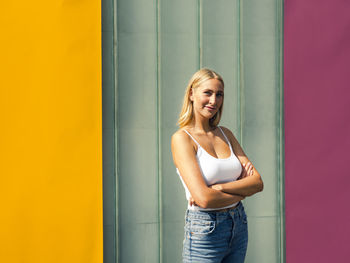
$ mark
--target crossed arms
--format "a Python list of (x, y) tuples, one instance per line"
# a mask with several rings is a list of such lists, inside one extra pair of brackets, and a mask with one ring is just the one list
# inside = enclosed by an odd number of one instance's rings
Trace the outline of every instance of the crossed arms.
[(191, 202), (203, 208), (219, 208), (230, 205), (239, 201), (243, 200), (246, 196), (250, 196), (263, 190), (263, 183), (260, 175), (253, 165), (251, 163), (232, 133), (229, 129), (222, 127), (226, 135), (229, 139), (235, 154), (243, 166), (242, 173), (239, 180), (226, 183), (207, 186), (202, 176), (196, 157), (196, 146), (187, 134), (181, 130), (175, 133), (172, 137), (172, 150), (174, 162), (179, 171), (181, 176), (190, 192), (192, 197)]

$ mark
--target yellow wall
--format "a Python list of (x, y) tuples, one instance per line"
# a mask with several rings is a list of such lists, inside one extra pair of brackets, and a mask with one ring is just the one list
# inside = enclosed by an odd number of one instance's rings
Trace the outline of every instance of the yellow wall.
[(1, 204), (0, 227), (0, 262), (50, 263), (61, 262), (102, 262), (102, 143), (101, 94), (101, 32), (100, 1), (94, 0), (55, 1), (38, 0), (34, 1), (2, 1), (0, 5), (0, 26), (1, 30), (0, 53), (0, 112), (1, 116), (0, 143), (0, 200)]

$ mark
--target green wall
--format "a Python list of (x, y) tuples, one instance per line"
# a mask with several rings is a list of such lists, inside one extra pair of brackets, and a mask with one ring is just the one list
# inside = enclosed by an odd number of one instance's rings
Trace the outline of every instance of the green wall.
[(281, 69), (282, 53), (282, 0), (201, 0), (160, 0), (151, 2), (138, 0), (103, 1), (103, 28), (104, 150), (104, 182), (105, 262), (181, 262), (184, 219), (186, 204), (184, 191), (172, 161), (170, 146), (170, 137), (177, 130), (176, 123), (186, 85), (191, 75), (201, 67), (209, 67), (219, 72), (225, 80), (225, 108), (221, 125), (231, 128), (241, 143), (247, 154), (262, 175), (265, 185), (264, 191), (244, 201), (248, 215), (249, 227), (249, 242), (246, 262), (284, 262), (283, 186), (283, 121)]

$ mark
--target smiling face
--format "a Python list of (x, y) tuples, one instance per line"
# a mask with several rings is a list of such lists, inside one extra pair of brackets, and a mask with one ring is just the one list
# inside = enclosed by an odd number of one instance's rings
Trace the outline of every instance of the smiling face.
[(213, 117), (219, 110), (223, 103), (224, 90), (223, 85), (221, 81), (217, 79), (209, 79), (196, 88), (192, 90), (191, 94), (190, 99), (193, 103), (194, 114), (196, 118), (202, 118), (209, 119)]

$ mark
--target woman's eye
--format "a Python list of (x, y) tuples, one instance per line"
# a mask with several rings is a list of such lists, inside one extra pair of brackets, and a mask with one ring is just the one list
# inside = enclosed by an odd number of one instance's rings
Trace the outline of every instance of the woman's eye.
[(217, 97), (222, 97), (224, 95), (220, 93), (219, 94), (218, 92)]
[(203, 92), (208, 95), (211, 95), (211, 93), (212, 92), (208, 91)]

